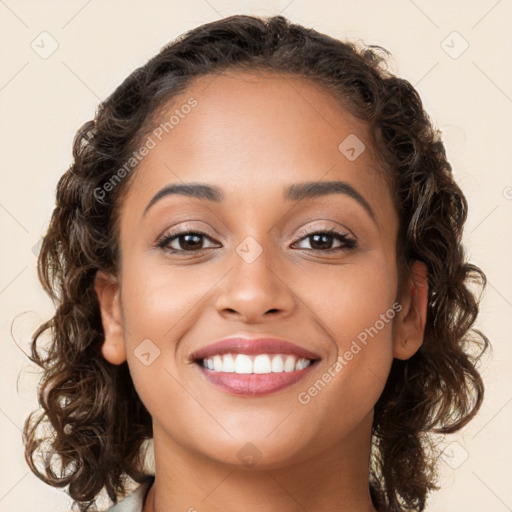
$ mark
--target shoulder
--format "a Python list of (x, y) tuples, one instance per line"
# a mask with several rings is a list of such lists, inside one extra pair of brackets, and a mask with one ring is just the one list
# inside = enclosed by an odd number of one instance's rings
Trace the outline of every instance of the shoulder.
[(107, 510), (107, 512), (142, 512), (145, 498), (154, 480), (154, 476), (150, 476), (147, 481), (141, 484), (130, 494)]

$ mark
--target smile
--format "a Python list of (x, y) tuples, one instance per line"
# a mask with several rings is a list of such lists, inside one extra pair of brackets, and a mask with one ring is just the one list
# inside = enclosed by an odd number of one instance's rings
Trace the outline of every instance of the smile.
[(203, 367), (216, 372), (244, 374), (261, 374), (291, 372), (295, 370), (302, 370), (312, 363), (311, 359), (301, 358), (291, 354), (265, 354), (251, 355), (226, 353), (228, 354), (216, 355), (202, 360)]
[(223, 392), (234, 395), (251, 396), (260, 396), (274, 393), (294, 384), (305, 377), (316, 365), (319, 360), (320, 356), (300, 346), (281, 339), (271, 338), (250, 339), (239, 337), (235, 337), (216, 342), (206, 346), (191, 355), (191, 359), (205, 380)]
[(316, 365), (319, 360), (308, 359), (289, 354), (260, 354), (254, 355), (228, 353), (217, 355), (196, 361), (197, 367), (206, 381), (225, 393), (233, 395), (256, 397), (275, 393), (292, 385), (305, 378)]

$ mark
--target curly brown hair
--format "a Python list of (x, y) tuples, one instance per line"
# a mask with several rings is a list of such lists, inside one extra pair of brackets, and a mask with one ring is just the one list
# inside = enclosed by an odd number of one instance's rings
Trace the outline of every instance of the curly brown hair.
[[(427, 265), (429, 291), (426, 327), (422, 346), (410, 360), (394, 360), (387, 383), (374, 411), (370, 490), (375, 507), (383, 511), (423, 511), (429, 491), (437, 489), (436, 458), (429, 442), (435, 434), (454, 433), (474, 417), (483, 400), (484, 386), (476, 365), (490, 343), (484, 334), (474, 328), (480, 297), (472, 285), (484, 290), (485, 273), (467, 261), (461, 241), (468, 203), (454, 180), (440, 135), (424, 109), (419, 95), (409, 82), (393, 75), (386, 66), (387, 49), (341, 41), (291, 22), (281, 16), (262, 18), (238, 15), (202, 25), (173, 41), (141, 67), (134, 71), (99, 107), (94, 119), (85, 123), (74, 136), (73, 163), (57, 184), (56, 205), (38, 258), (38, 272), (41, 283), (56, 305), (55, 315), (35, 331), (29, 358), (43, 369), (38, 397), (41, 409), (28, 416), (24, 427), (25, 457), (32, 471), (45, 482), (56, 487), (69, 486), (68, 492), (82, 511), (94, 509), (97, 496), (105, 489), (113, 503), (125, 494), (127, 476), (140, 483), (147, 480), (143, 462), (143, 442), (152, 438), (151, 417), (135, 391), (126, 362), (116, 367), (105, 360), (100, 351), (104, 338), (100, 310), (93, 284), (97, 270), (117, 272), (119, 263), (119, 231), (117, 213), (135, 170), (113, 187), (105, 186), (133, 153), (161, 109), (198, 76), (232, 70), (264, 70), (313, 80), (335, 94), (345, 108), (368, 125), (374, 149), (394, 196), (401, 223), (397, 240), (398, 268), (406, 272), (411, 261), (419, 260)], [(60, 464), (58, 472), (49, 460), (41, 470), (34, 459), (38, 451), (55, 456)], [(50, 343), (42, 350), (40, 335), (50, 329)], [(50, 430), (39, 432), (45, 424)]]

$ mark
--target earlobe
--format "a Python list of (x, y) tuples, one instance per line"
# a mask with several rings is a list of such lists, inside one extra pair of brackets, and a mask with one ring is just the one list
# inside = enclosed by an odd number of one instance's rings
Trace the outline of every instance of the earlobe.
[(101, 350), (105, 359), (111, 363), (117, 365), (122, 364), (126, 359), (123, 324), (119, 299), (119, 287), (115, 278), (99, 270), (95, 276), (94, 287), (97, 295), (100, 308), (103, 328), (105, 338)]
[(413, 356), (423, 343), (427, 315), (428, 295), (428, 273), (426, 264), (420, 261), (416, 261), (411, 264), (410, 269), (412, 274), (409, 280), (406, 293), (401, 302), (402, 309), (397, 317), (395, 329), (395, 337), (393, 347), (393, 356), (398, 359), (406, 360)]

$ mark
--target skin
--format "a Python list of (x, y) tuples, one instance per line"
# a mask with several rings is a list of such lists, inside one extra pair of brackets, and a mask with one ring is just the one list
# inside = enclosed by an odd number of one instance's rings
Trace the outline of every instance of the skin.
[[(175, 510), (209, 512), (298, 511), (374, 512), (367, 485), (373, 408), (382, 392), (393, 358), (407, 359), (417, 351), (423, 340), (427, 300), (426, 267), (417, 261), (400, 297), (395, 245), (399, 222), (390, 190), (374, 161), (366, 125), (349, 114), (325, 89), (304, 79), (268, 73), (231, 73), (199, 78), (168, 106), (169, 115), (192, 96), (199, 103), (145, 158), (136, 171), (121, 207), (119, 216), (121, 257), (120, 272), (116, 277), (99, 271), (95, 283), (106, 337), (101, 353), (113, 364), (128, 363), (136, 390), (153, 418), (156, 479), (145, 502), (144, 512)], [(263, 397), (244, 397), (227, 394), (207, 382), (189, 355), (209, 343), (235, 335), (281, 337), (321, 355), (316, 368), (294, 385)], [(306, 404), (298, 402), (298, 393), (307, 391), (348, 350), (358, 334), (374, 324), (398, 300), (403, 309)], [(345, 180), (364, 197), (374, 212), (375, 220), (355, 199), (344, 193), (296, 201), (284, 201), (282, 189), (295, 182)], [(165, 196), (142, 215), (151, 198), (165, 185), (184, 182), (208, 183), (222, 188), (224, 200), (218, 203), (180, 195)], [(172, 254), (154, 244), (172, 229), (206, 232), (207, 236), (195, 241), (195, 254)], [(311, 236), (296, 236), (301, 228), (319, 234), (330, 228), (350, 234), (357, 246), (349, 250), (333, 235), (317, 246)], [(366, 149), (355, 161), (349, 161), (337, 148), (350, 133), (366, 143)], [(247, 263), (235, 250), (248, 235), (255, 239), (263, 251), (253, 263)], [(161, 354), (146, 367), (133, 352), (145, 338), (159, 348)], [(257, 448), (245, 447), (258, 460), (250, 468), (237, 453), (249, 442)], [(182, 238), (174, 238), (172, 249), (190, 248)]]

